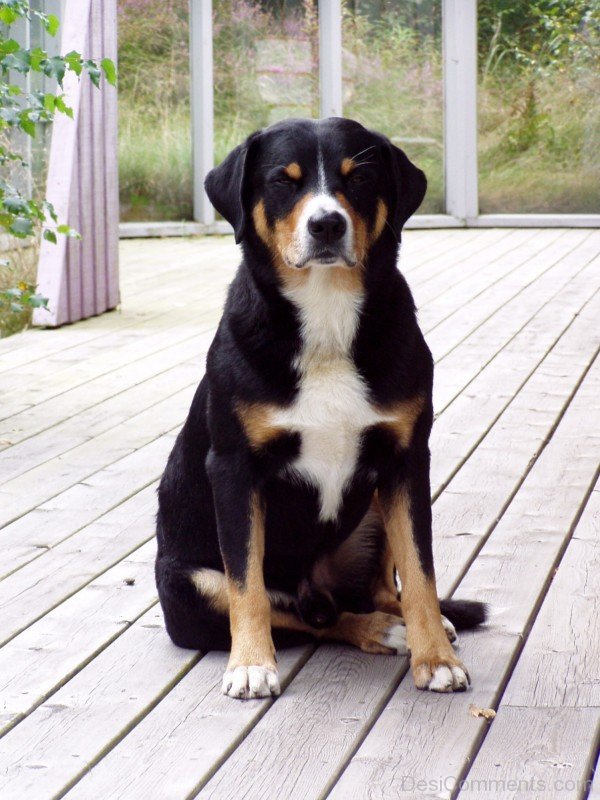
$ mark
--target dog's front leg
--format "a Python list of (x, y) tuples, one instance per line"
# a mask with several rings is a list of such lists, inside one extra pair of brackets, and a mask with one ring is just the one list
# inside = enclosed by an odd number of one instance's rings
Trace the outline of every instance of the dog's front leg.
[(227, 579), (232, 647), (222, 686), (223, 692), (232, 697), (245, 699), (278, 695), (280, 690), (271, 631), (270, 604), (265, 587), (263, 569), (264, 547), (264, 508), (258, 491), (252, 487), (243, 455), (216, 455), (212, 452), (206, 465), (213, 489), (219, 541)]
[(407, 644), (411, 654), (411, 666), (417, 688), (445, 692), (466, 690), (469, 681), (467, 670), (455, 654), (443, 626), (435, 580), (432, 547), (432, 523), (429, 476), (429, 451), (426, 442), (411, 445), (398, 462), (396, 472), (387, 476), (379, 491), (379, 499), (388, 540), (401, 582), (401, 605), (407, 631)]

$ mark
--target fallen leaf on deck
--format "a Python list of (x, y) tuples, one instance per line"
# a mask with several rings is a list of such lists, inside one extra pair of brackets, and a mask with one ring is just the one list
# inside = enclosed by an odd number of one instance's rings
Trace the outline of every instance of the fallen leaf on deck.
[(475, 704), (470, 704), (469, 708), (469, 712), (474, 718), (483, 717), (488, 720), (492, 720), (496, 715), (496, 710), (489, 708), (480, 708), (474, 705)]

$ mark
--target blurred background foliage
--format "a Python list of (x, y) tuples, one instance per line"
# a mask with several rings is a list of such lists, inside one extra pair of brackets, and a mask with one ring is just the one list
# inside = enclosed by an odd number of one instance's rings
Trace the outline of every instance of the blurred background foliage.
[[(600, 213), (600, 0), (479, 0), (479, 148), (481, 212)], [(120, 166), (122, 219), (190, 219), (192, 214), (191, 150), (189, 98), (188, 0), (119, 0), (120, 118)], [(345, 114), (388, 134), (428, 173), (430, 188), (421, 213), (443, 213), (443, 110), (440, 0), (345, 0), (343, 24)], [(316, 116), (318, 105), (317, 0), (214, 0), (215, 148), (217, 161), (249, 133), (284, 115)]]

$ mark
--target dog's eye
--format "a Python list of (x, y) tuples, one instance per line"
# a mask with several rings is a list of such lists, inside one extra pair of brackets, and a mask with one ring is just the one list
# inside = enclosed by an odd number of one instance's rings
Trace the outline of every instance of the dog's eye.
[(364, 175), (353, 171), (349, 177), (349, 183), (353, 185), (357, 185), (365, 183), (367, 179)]
[(284, 186), (288, 187), (294, 185), (295, 182), (289, 177), (285, 175), (281, 175), (276, 177), (273, 182), (275, 184), (280, 186)]

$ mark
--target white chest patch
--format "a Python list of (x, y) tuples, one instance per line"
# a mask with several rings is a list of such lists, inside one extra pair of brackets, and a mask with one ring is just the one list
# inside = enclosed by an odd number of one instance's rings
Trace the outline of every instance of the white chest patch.
[(368, 401), (366, 387), (351, 359), (350, 351), (356, 332), (363, 295), (335, 286), (328, 268), (313, 266), (305, 284), (288, 292), (287, 296), (299, 308), (302, 319), (303, 347), (296, 365), (300, 373), (299, 392), (293, 405), (274, 413), (272, 423), (301, 434), (301, 449), (297, 459), (290, 468), (291, 473), (315, 486), (320, 494), (320, 518), (324, 521), (336, 519), (341, 502), (344, 488), (355, 471), (360, 444), (360, 434), (365, 428), (392, 418), (378, 412)]

